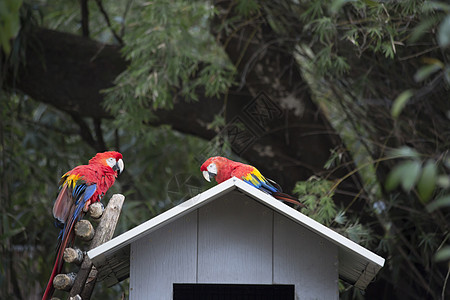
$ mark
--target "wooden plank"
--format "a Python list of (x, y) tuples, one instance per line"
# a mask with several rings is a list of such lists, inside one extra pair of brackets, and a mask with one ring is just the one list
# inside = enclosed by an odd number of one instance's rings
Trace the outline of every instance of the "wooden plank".
[(197, 243), (197, 211), (194, 211), (152, 232), (136, 241), (131, 244), (130, 265), (130, 299), (172, 299), (173, 283), (196, 283)]
[(278, 213), (274, 213), (274, 233), (273, 282), (277, 284), (295, 284), (296, 299), (338, 299), (338, 247), (334, 244), (326, 239), (318, 235)]
[(272, 213), (270, 209), (244, 194), (234, 191), (199, 209), (198, 264), (198, 283), (240, 283), (247, 284), (251, 283), (268, 284), (272, 283)]

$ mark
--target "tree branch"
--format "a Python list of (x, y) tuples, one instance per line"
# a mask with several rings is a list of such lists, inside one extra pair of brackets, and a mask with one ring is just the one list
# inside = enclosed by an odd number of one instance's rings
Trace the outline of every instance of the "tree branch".
[(103, 15), (108, 27), (120, 45), (124, 45), (124, 43), (122, 39), (116, 32), (113, 28), (108, 15), (102, 4), (102, 1), (100, 0), (95, 0), (102, 14)]
[(80, 0), (81, 11), (81, 15), (82, 19), (81, 18), (82, 36), (85, 37), (89, 37), (89, 15), (88, 0)]

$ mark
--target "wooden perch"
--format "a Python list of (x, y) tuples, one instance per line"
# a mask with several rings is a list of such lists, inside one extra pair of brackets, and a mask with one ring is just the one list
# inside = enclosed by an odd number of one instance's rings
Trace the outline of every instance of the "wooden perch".
[[(104, 212), (91, 243), (88, 249), (92, 249), (104, 243), (112, 238), (118, 221), (125, 197), (119, 194), (114, 194), (110, 200)], [(96, 282), (97, 270), (92, 268), (93, 264), (87, 255), (85, 255), (76, 279), (74, 284), (70, 292), (69, 297), (74, 297), (79, 294), (83, 300), (89, 300)]]
[(89, 213), (91, 218), (99, 221), (102, 216), (103, 212), (104, 212), (104, 208), (100, 201), (95, 203), (91, 204), (89, 208)]
[(81, 298), (84, 299), (90, 299), (91, 296), (96, 283), (97, 275), (98, 272), (94, 265), (92, 268), (89, 274), (84, 288), (81, 294)]
[(80, 249), (76, 248), (66, 248), (64, 251), (63, 258), (65, 262), (70, 263), (74, 263), (78, 265), (80, 265), (83, 259), (84, 255), (82, 251)]
[(64, 274), (60, 274), (56, 275), (53, 281), (53, 285), (55, 289), (69, 291), (72, 287), (75, 281), (77, 274), (72, 272), (73, 273)]
[(75, 225), (75, 234), (81, 239), (85, 241), (89, 241), (93, 239), (95, 232), (95, 231), (91, 223), (87, 220), (79, 220)]

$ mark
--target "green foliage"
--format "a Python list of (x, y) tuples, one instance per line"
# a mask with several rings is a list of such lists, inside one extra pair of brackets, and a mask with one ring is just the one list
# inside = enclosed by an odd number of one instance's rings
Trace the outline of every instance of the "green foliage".
[(300, 210), (302, 213), (323, 224), (330, 227), (341, 234), (358, 243), (364, 245), (368, 245), (371, 240), (372, 240), (370, 230), (366, 227), (360, 224), (357, 217), (347, 218), (344, 210), (337, 210), (336, 206), (333, 200), (334, 190), (333, 192), (334, 183), (330, 181), (314, 177), (312, 177), (306, 181), (297, 182), (293, 192), (298, 195), (299, 200), (306, 206)]
[(435, 257), (436, 261), (449, 261), (450, 259), (450, 246), (445, 246), (436, 253)]
[(15, 38), (19, 31), (20, 26), (20, 22), (19, 11), (22, 4), (22, 0), (0, 0), (0, 50), (3, 50), (6, 55), (10, 54), (11, 49), (10, 42), (11, 44), (11, 39)]
[[(441, 23), (439, 27), (438, 36), (439, 45), (444, 48), (449, 47), (450, 45), (450, 15), (447, 15), (443, 21)], [(450, 8), (447, 8), (447, 13), (449, 13), (450, 12)]]
[[(89, 26), (89, 37), (105, 43), (116, 44), (120, 43), (114, 35), (122, 36), (125, 30), (125, 21), (129, 15), (129, 7), (131, 4), (129, 0), (117, 0), (113, 1), (87, 1), (87, 7), (89, 14), (88, 22)], [(30, 4), (33, 8), (34, 12), (42, 17), (44, 26), (51, 29), (78, 34), (82, 34), (82, 27), (80, 23), (82, 19), (80, 5), (79, 1), (40, 0), (25, 0), (25, 2)], [(110, 25), (105, 21), (105, 16), (99, 8), (98, 4), (100, 2), (109, 19)]]
[(127, 22), (128, 26), (124, 39), (126, 44), (123, 50), (125, 56), (130, 62), (130, 67), (116, 79), (116, 86), (108, 90), (106, 107), (119, 116), (122, 125), (133, 124), (138, 127), (152, 117), (151, 110), (157, 108), (171, 108), (176, 98), (188, 101), (198, 99), (198, 91), (203, 90), (206, 97), (216, 96), (226, 91), (233, 82), (234, 68), (224, 53), (208, 30), (210, 19), (214, 13), (212, 6), (200, 1), (188, 3), (184, 1), (155, 1), (137, 4), (133, 7), (134, 11)]
[[(67, 143), (61, 144), (59, 148), (53, 145), (61, 140), (54, 138), (70, 128), (48, 107), (42, 104), (38, 104), (27, 98), (16, 95), (8, 96), (3, 93), (0, 97), (2, 104), (0, 123), (2, 131), (0, 148), (1, 158), (1, 180), (2, 185), (0, 218), (2, 223), (0, 227), (0, 239), (1, 263), (3, 267), (0, 273), (1, 288), (0, 293), (4, 299), (26, 298), (32, 291), (34, 285), (43, 278), (41, 274), (50, 272), (49, 268), (50, 264), (39, 258), (54, 256), (48, 249), (53, 249), (55, 244), (48, 242), (57, 238), (57, 230), (51, 231), (43, 230), (43, 228), (53, 227), (51, 212), (48, 207), (52, 203), (57, 187), (58, 177), (78, 155), (82, 154), (86, 147), (75, 146), (80, 139), (73, 139), (74, 135), (68, 133)], [(20, 294), (11, 294), (11, 285), (20, 283)], [(54, 130), (45, 130), (46, 125), (51, 125)], [(10, 276), (20, 274), (12, 280)], [(70, 151), (72, 145), (74, 152)]]
[[(314, 49), (315, 73), (319, 76), (338, 76), (346, 73), (350, 70), (348, 63), (343, 55), (347, 49), (341, 48), (339, 40), (347, 40), (354, 46), (354, 50), (360, 54), (369, 51), (375, 54), (379, 53), (392, 60), (398, 57), (398, 49), (405, 47), (405, 42), (414, 43), (430, 33), (436, 36), (439, 42), (439, 47), (443, 49), (448, 46), (450, 39), (450, 22), (449, 7), (446, 3), (434, 1), (386, 1), (382, 2), (376, 1), (317, 0), (308, 2), (304, 10), (300, 15), (300, 20), (304, 21), (303, 34), (312, 35), (312, 39), (318, 44)], [(418, 81), (426, 79), (432, 74), (443, 69), (444, 64), (449, 69), (449, 64), (442, 61), (437, 61), (432, 64), (426, 65), (422, 71), (418, 73)], [(345, 13), (352, 16), (348, 21)]]
[(397, 118), (407, 103), (407, 102), (413, 95), (413, 91), (409, 90), (407, 90), (403, 92), (395, 99), (393, 104), (391, 110), (392, 117)]
[(330, 225), (337, 213), (335, 205), (331, 198), (333, 194), (331, 190), (332, 182), (326, 180), (322, 180), (314, 177), (307, 181), (297, 182), (293, 192), (298, 195), (299, 199), (306, 207), (301, 210), (310, 217), (323, 224)]
[[(450, 181), (448, 161), (449, 140), (448, 121), (448, 88), (450, 84), (450, 70), (447, 45), (449, 4), (437, 1), (336, 1), (314, 1), (307, 4), (301, 17), (306, 23), (302, 32), (305, 42), (297, 46), (297, 59), (318, 103), (324, 108), (331, 122), (350, 151), (362, 180), (361, 198), (354, 201), (364, 202), (367, 211), (375, 216), (385, 236), (371, 236), (373, 241), (378, 243), (376, 250), (388, 257), (387, 266), (392, 271), (382, 270), (400, 295), (413, 299), (426, 297), (440, 300), (445, 293), (448, 257), (443, 247), (448, 244), (449, 208)], [(334, 152), (325, 167), (334, 171), (340, 160), (338, 154)], [(335, 57), (343, 57), (349, 67), (339, 71), (332, 62)], [(315, 25), (326, 19), (333, 24), (326, 27)], [(402, 285), (414, 287), (414, 291), (398, 288)], [(371, 225), (372, 233), (381, 229)]]
[(417, 184), (417, 189), (419, 197), (422, 202), (426, 203), (431, 197), (434, 191), (437, 181), (437, 168), (434, 162), (430, 160), (424, 166)]
[(389, 192), (395, 189), (400, 183), (402, 187), (406, 192), (412, 191), (411, 190), (417, 181), (420, 176), (421, 166), (420, 162), (416, 160), (408, 160), (396, 166), (391, 172), (387, 179), (386, 188)]
[(432, 212), (436, 210), (436, 209), (448, 207), (450, 206), (450, 195), (445, 195), (435, 200), (428, 205), (427, 206), (427, 210), (430, 212)]
[[(447, 177), (448, 174), (444, 173), (440, 175), (438, 173), (439, 171), (443, 172), (444, 169), (438, 165), (438, 162), (430, 159), (424, 163), (421, 161), (419, 155), (406, 147), (396, 151), (397, 155), (403, 153), (405, 156), (411, 158), (397, 164), (392, 170), (388, 176), (386, 182), (386, 191), (392, 191), (400, 185), (405, 192), (409, 192), (414, 188), (416, 189), (418, 197), (422, 203), (426, 204), (430, 199), (435, 191), (436, 187), (440, 187), (444, 190), (448, 189), (448, 187), (438, 185), (438, 177)], [(428, 208), (431, 211), (438, 207), (440, 202), (436, 202)]]
[(414, 76), (414, 79), (418, 82), (424, 81), (426, 79), (430, 77), (430, 76), (438, 71), (443, 69), (443, 64), (438, 59), (437, 61), (433, 61), (429, 64), (425, 65), (418, 69)]
[[(0, 164), (2, 185), (0, 219), (0, 252), (1, 260), (0, 277), (1, 287), (0, 294), (2, 299), (26, 298), (42, 290), (34, 288), (45, 286), (53, 264), (55, 247), (59, 230), (54, 227), (51, 209), (57, 193), (57, 185), (62, 174), (79, 164), (84, 164), (96, 153), (80, 138), (78, 125), (73, 122), (67, 122), (68, 117), (63, 113), (43, 104), (34, 101), (25, 96), (2, 94), (0, 100), (2, 105), (0, 125), (2, 132), (0, 144), (1, 156)], [(179, 134), (166, 127), (148, 129), (146, 133), (141, 135), (114, 126), (112, 121), (103, 121), (102, 128), (106, 144), (111, 150), (113, 145), (119, 145), (119, 150), (124, 154), (125, 170), (103, 200), (105, 205), (113, 193), (121, 192), (127, 196), (116, 233), (120, 234), (179, 203), (183, 194), (174, 196), (169, 193), (169, 184), (175, 175), (191, 176), (197, 174), (199, 162), (196, 154), (207, 147), (207, 143), (196, 138)], [(128, 291), (127, 282), (123, 282), (114, 288), (99, 288), (95, 290), (94, 298), (114, 298), (124, 290)], [(203, 181), (197, 181), (199, 190), (204, 190)], [(15, 293), (13, 287), (20, 285), (20, 295)], [(17, 282), (8, 282), (12, 275)], [(74, 270), (67, 265), (67, 271)], [(78, 244), (81, 248), (87, 245)]]
[(259, 10), (260, 7), (259, 6), (258, 2), (254, 0), (240, 0), (237, 2), (236, 9), (239, 14), (243, 15), (243, 16), (247, 17)]

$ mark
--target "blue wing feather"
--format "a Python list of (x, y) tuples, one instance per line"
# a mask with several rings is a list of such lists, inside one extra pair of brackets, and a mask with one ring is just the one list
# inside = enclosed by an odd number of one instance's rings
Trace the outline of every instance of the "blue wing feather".
[(62, 224), (58, 224), (61, 229), (59, 236), (59, 241), (62, 241), (68, 233), (67, 228), (71, 228), (73, 224), (77, 222), (81, 219), (82, 215), (82, 210), (84, 206), (88, 199), (92, 197), (95, 192), (97, 188), (97, 184), (87, 185), (84, 181), (80, 181), (76, 183), (76, 184), (72, 192), (72, 195), (74, 203), (74, 209), (72, 214), (69, 218), (66, 223)]

